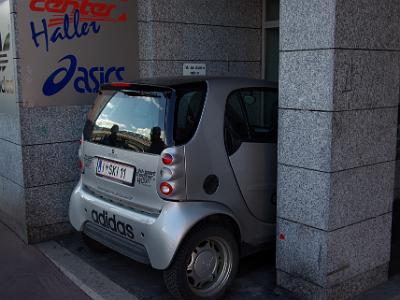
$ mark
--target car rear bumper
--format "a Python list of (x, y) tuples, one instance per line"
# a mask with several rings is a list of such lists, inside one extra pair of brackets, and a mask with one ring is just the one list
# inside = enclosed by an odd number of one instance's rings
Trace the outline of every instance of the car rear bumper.
[(96, 224), (89, 221), (85, 223), (83, 230), (84, 233), (91, 238), (112, 249), (139, 262), (146, 264), (150, 264), (150, 263), (146, 249), (143, 245), (129, 240), (111, 232)]
[(69, 210), (69, 217), (72, 225), (77, 231), (85, 232), (88, 236), (125, 255), (137, 261), (150, 264), (157, 269), (166, 269), (170, 264), (181, 242), (193, 226), (201, 220), (211, 215), (218, 214), (227, 215), (234, 219), (231, 212), (225, 207), (218, 203), (210, 202), (172, 202), (166, 201), (159, 215), (151, 215), (125, 208), (104, 200), (86, 190), (80, 181), (74, 190), (71, 196)]

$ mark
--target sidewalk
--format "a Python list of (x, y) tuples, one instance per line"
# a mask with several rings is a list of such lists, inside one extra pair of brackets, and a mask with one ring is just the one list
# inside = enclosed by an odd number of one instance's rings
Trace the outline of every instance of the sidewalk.
[[(0, 299), (9, 300), (19, 300), (23, 299), (36, 300), (91, 300), (87, 295), (91, 295), (93, 299), (116, 300), (141, 299), (164, 300), (171, 299), (163, 284), (160, 272), (154, 270), (149, 267), (137, 263), (112, 251), (100, 254), (91, 252), (81, 243), (80, 238), (75, 234), (34, 246), (26, 246), (18, 237), (0, 222)], [(241, 260), (241, 270), (236, 279), (234, 285), (225, 298), (227, 300), (288, 300), (293, 299), (288, 293), (275, 287), (274, 257), (266, 252)], [(400, 300), (400, 275), (396, 275), (384, 284), (357, 297), (352, 300)], [(393, 250), (397, 254), (400, 245), (394, 244)]]
[(23, 299), (36, 300), (89, 300), (90, 298), (79, 289), (46, 258), (33, 246), (28, 246), (18, 239), (15, 234), (2, 224), (0, 222), (0, 299), (9, 300), (19, 300)]
[[(100, 297), (105, 300), (173, 300), (164, 284), (161, 272), (146, 265), (141, 264), (110, 250), (100, 253), (90, 251), (84, 244), (79, 234), (72, 234), (37, 245), (40, 251), (47, 257), (75, 283), (89, 295), (94, 295), (96, 300)], [(294, 300), (288, 293), (276, 287), (274, 266), (275, 258), (274, 253), (270, 251), (264, 251), (253, 256), (242, 259), (240, 263), (240, 269), (231, 289), (222, 300)]]

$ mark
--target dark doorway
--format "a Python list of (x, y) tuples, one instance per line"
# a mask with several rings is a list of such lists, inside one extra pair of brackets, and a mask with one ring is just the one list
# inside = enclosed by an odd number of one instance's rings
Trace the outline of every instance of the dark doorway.
[(400, 111), (399, 109), (398, 118), (397, 146), (396, 168), (395, 181), (394, 201), (393, 206), (393, 212), (392, 235), (392, 242), (391, 255), (390, 270), (389, 275), (393, 276), (400, 273)]
[[(393, 213), (392, 242), (391, 255), (390, 270), (389, 275), (392, 276), (400, 274), (400, 199), (400, 195), (396, 195), (393, 206)], [(400, 178), (396, 178), (397, 183)], [(397, 190), (395, 194), (400, 194)], [(400, 164), (399, 160), (397, 163)]]

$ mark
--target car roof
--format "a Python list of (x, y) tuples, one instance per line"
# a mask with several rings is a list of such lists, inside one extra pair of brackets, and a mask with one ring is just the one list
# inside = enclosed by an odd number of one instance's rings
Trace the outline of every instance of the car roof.
[(239, 88), (263, 87), (275, 89), (278, 89), (278, 83), (259, 79), (231, 77), (217, 77), (201, 76), (191, 77), (164, 77), (143, 79), (139, 79), (132, 81), (118, 82), (105, 84), (102, 86), (102, 90), (110, 90), (133, 89), (137, 88), (139, 86), (146, 89), (157, 90), (161, 92), (166, 90), (176, 89), (183, 85), (190, 84), (207, 84), (211, 90), (219, 89), (221, 87), (230, 90), (241, 89)]
[(272, 87), (278, 87), (278, 83), (259, 79), (244, 78), (236, 77), (222, 77), (200, 76), (188, 76), (186, 77), (169, 77), (149, 78), (139, 79), (132, 83), (136, 84), (140, 84), (160, 86), (173, 86), (177, 85), (195, 83), (201, 82), (218, 83), (216, 82), (225, 83), (232, 83), (248, 85), (256, 84), (257, 85), (266, 85)]

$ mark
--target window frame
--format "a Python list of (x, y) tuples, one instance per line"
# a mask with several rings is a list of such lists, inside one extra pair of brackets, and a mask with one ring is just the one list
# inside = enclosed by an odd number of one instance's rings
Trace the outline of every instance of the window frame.
[[(266, 79), (267, 70), (266, 61), (266, 55), (268, 47), (266, 43), (266, 34), (268, 29), (276, 29), (280, 30), (280, 24), (279, 15), (277, 20), (269, 21), (266, 20), (267, 14), (267, 1), (271, 1), (269, 0), (263, 0), (262, 17), (262, 79)], [(279, 67), (279, 61), (278, 62), (278, 69)], [(278, 76), (279, 78), (279, 73)], [(279, 60), (279, 56), (278, 59)]]

